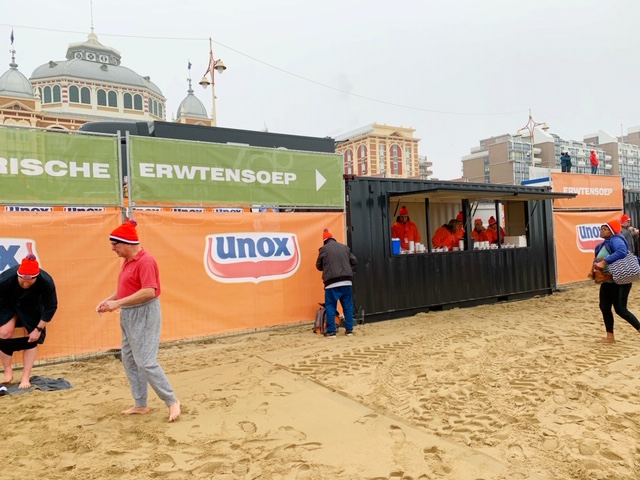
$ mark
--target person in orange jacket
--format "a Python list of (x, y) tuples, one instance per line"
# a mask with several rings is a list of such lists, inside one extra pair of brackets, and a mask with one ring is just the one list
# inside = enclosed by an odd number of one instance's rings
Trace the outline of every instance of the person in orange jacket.
[(401, 207), (397, 221), (392, 226), (392, 238), (399, 238), (401, 243), (401, 248), (404, 250), (409, 250), (409, 242), (413, 242), (416, 244), (421, 242), (421, 236), (415, 223), (410, 220), (408, 210), (405, 205)]
[(597, 174), (597, 170), (599, 165), (599, 162), (597, 154), (596, 154), (595, 150), (591, 150), (590, 155), (591, 174)]
[(458, 219), (451, 219), (448, 223), (443, 225), (437, 229), (432, 238), (432, 244), (434, 248), (440, 248), (445, 247), (450, 250), (459, 245), (459, 241), (456, 235), (461, 223)]
[[(498, 238), (497, 223), (495, 217), (491, 216), (488, 222), (488, 228), (486, 232), (488, 239), (491, 244), (498, 244)], [(504, 243), (504, 238), (506, 234), (502, 227), (500, 227), (500, 244)]]
[(460, 222), (459, 223), (455, 233), (455, 236), (457, 241), (455, 246), (458, 246), (459, 241), (464, 239), (464, 233), (465, 233), (463, 225), (464, 222), (463, 213), (461, 210), (456, 217), (456, 221)]
[(489, 241), (489, 238), (487, 234), (487, 229), (483, 225), (483, 220), (478, 218), (474, 220), (474, 228), (471, 233), (472, 238), (476, 242), (485, 241)]

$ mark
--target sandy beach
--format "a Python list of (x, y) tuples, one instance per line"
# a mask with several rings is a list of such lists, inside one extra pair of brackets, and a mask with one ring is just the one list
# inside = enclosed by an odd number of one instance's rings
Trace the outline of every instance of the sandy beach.
[[(327, 339), (312, 333), (310, 324), (211, 339), (205, 342), (171, 346), (161, 349), (160, 359), (183, 405), (183, 414), (176, 423), (167, 423), (167, 408), (150, 392), (151, 415), (122, 416), (120, 412), (133, 404), (120, 360), (112, 356), (85, 361), (35, 366), (33, 375), (69, 380), (73, 389), (49, 392), (36, 391), (2, 397), (1, 447), (3, 462), (0, 478), (83, 479), (394, 479), (512, 480), (517, 479), (636, 479), (640, 466), (640, 335), (616, 316), (616, 344), (597, 344), (605, 332), (597, 303), (598, 287), (592, 284), (567, 286), (551, 296), (516, 302), (422, 314), (403, 319), (359, 325), (355, 336)], [(640, 287), (633, 286), (629, 306), (640, 315)]]

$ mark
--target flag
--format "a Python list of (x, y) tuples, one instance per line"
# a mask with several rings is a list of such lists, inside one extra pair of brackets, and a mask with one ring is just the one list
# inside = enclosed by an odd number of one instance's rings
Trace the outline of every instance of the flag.
[(192, 63), (189, 61), (188, 62), (188, 70), (191, 70)]
[(12, 46), (13, 46), (14, 40), (14, 33), (12, 28), (10, 37), (11, 45)]
[(213, 53), (214, 52), (210, 51), (210, 57), (208, 66), (206, 71), (204, 75), (202, 76), (205, 76), (211, 72), (212, 72), (214, 66)]

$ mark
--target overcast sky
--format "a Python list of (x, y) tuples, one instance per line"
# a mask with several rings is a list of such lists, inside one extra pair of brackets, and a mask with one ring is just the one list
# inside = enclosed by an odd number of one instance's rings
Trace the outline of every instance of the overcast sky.
[[(575, 141), (601, 129), (615, 135), (640, 124), (640, 63), (640, 0), (538, 0), (530, 2), (507, 0), (398, 0), (391, 2), (372, 0), (215, 0), (156, 0), (152, 1), (93, 0), (93, 26), (100, 42), (121, 52), (123, 65), (152, 80), (166, 96), (169, 121), (187, 92), (188, 60), (196, 94), (210, 113), (212, 92), (197, 85), (208, 65), (210, 35), (214, 41), (214, 56), (223, 60), (228, 69), (216, 79), (218, 126), (314, 136), (336, 136), (374, 122), (415, 128), (415, 136), (421, 139), (419, 151), (433, 162), (434, 175), (444, 180), (461, 176), (461, 158), (483, 138), (514, 132), (526, 124), (530, 107), (535, 121), (548, 123), (550, 132)], [(51, 60), (64, 60), (68, 44), (85, 41), (91, 26), (90, 0), (0, 0), (0, 42), (5, 45), (5, 71), (8, 67), (11, 27), (20, 72), (29, 77), (35, 68)]]

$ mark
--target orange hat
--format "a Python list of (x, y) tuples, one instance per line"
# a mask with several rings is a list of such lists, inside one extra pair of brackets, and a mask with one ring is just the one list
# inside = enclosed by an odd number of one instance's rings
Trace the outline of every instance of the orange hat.
[(110, 237), (111, 241), (119, 242), (127, 244), (139, 244), (139, 240), (136, 229), (137, 222), (132, 219), (127, 219), (123, 224), (111, 232)]
[(477, 224), (482, 224), (483, 220), (482, 222), (482, 219), (478, 218), (474, 220), (474, 225)]
[(488, 221), (489, 226), (490, 225), (495, 224), (497, 223), (495, 218), (492, 216), (491, 216)]
[(326, 227), (323, 232), (323, 242), (325, 242), (329, 239), (332, 239), (333, 237), (333, 236)]
[(399, 216), (407, 216), (409, 215), (408, 208), (407, 210), (406, 206), (402, 206), (401, 210), (400, 208)]
[(612, 219), (614, 220), (611, 220), (605, 224), (610, 230), (613, 234), (618, 234), (620, 233), (622, 228), (621, 226), (621, 222), (616, 219)]
[(631, 220), (631, 219), (628, 215), (624, 214), (623, 214), (620, 220), (620, 223), (624, 223)]
[(38, 262), (36, 258), (33, 254), (28, 254), (22, 261), (20, 266), (17, 271), (18, 276), (29, 276), (34, 277), (39, 275), (40, 271)]
[(456, 216), (456, 220), (461, 221), (463, 221), (463, 214), (462, 212), (458, 212), (460, 213)]

